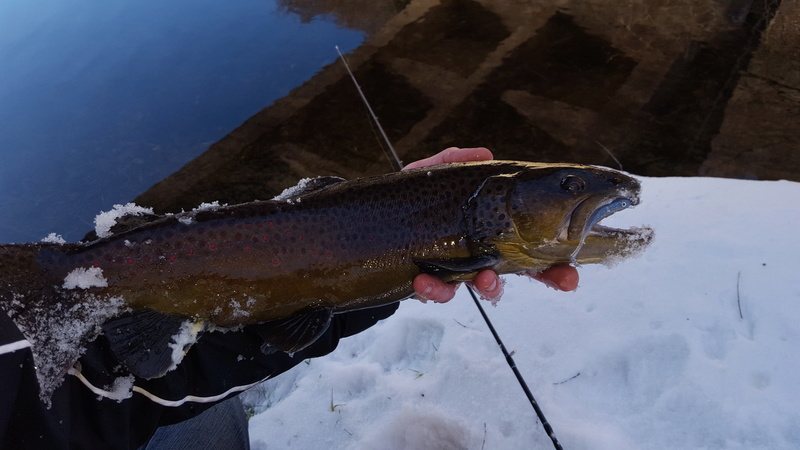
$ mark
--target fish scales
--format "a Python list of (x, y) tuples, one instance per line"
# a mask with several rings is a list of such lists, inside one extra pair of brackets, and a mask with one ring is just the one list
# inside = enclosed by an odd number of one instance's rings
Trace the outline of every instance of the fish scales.
[[(592, 263), (632, 255), (652, 241), (652, 229), (614, 230), (596, 224), (606, 215), (638, 202), (639, 182), (619, 172), (590, 166), (512, 162), (483, 162), (451, 164), (347, 181), (324, 179), (284, 199), (205, 208), (177, 215), (145, 217), (142, 224), (87, 244), (14, 244), (0, 246), (0, 307), (10, 312), (27, 337), (40, 346), (33, 353), (58, 352), (63, 345), (39, 318), (57, 303), (91, 325), (79, 341), (82, 345), (95, 337), (101, 325), (111, 340), (116, 336), (106, 317), (94, 318), (73, 305), (93, 301), (122, 302), (108, 314), (110, 318), (143, 311), (205, 323), (211, 328), (266, 322), (275, 323), (276, 335), (265, 339), (280, 350), (293, 351), (310, 344), (326, 325), (333, 313), (390, 303), (411, 296), (413, 277), (425, 271), (448, 281), (469, 279), (480, 270), (490, 268), (502, 273), (536, 271), (557, 263)], [(135, 345), (118, 342), (128, 366), (155, 364), (143, 359)], [(297, 342), (283, 342), (284, 335), (296, 335), (288, 326), (312, 329)], [(79, 348), (55, 359), (67, 367), (81, 353)], [(161, 360), (158, 370), (140, 372), (158, 377), (165, 369)], [(121, 341), (132, 335), (127, 328), (118, 334)]]
[[(420, 270), (413, 262), (415, 258), (467, 257), (465, 222), (461, 205), (476, 190), (477, 178), (486, 178), (481, 170), (471, 180), (457, 173), (417, 174), (387, 183), (354, 183), (328, 188), (323, 195), (307, 195), (299, 201), (254, 203), (245, 207), (235, 206), (197, 212), (188, 225), (175, 216), (85, 247), (74, 245), (65, 253), (52, 253), (39, 262), (51, 271), (55, 280), (63, 279), (73, 268), (88, 265), (101, 268), (109, 286), (103, 293), (123, 296), (131, 307), (146, 307), (163, 312), (199, 316), (219, 326), (231, 326), (241, 323), (241, 312), (230, 304), (251, 301), (252, 307), (246, 312), (253, 322), (285, 317), (311, 305), (332, 307), (339, 310), (370, 306), (405, 297), (411, 293), (411, 280)], [(445, 190), (451, 195), (440, 195)]]

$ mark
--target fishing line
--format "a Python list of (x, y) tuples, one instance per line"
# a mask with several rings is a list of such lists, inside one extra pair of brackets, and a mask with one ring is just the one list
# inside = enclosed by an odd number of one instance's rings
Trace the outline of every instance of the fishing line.
[(547, 420), (529, 388), (528, 387), (512, 356), (507, 350), (480, 303), (472, 287), (467, 285), (468, 290), (476, 306), (481, 314), (505, 357), (508, 364), (512, 370), (528, 399), (541, 423), (544, 429), (550, 438), (556, 450), (562, 450), (562, 446), (558, 440), (553, 429)]
[(393, 157), (400, 170), (404, 167), (396, 152), (387, 136), (376, 115), (370, 105), (360, 86), (357, 82), (345, 57), (336, 44), (335, 48), (358, 92), (363, 102), (381, 134)]
[[(474, 290), (471, 285), (466, 285), (467, 289), (480, 313), (500, 348), (508, 364), (512, 370), (535, 412), (544, 429), (550, 438), (556, 450), (562, 450), (562, 446), (558, 440), (553, 429), (547, 420), (524, 379), (517, 367), (512, 355), (508, 352), (500, 337), (489, 318), (482, 307)], [(403, 165), (390, 141), (384, 131), (352, 72), (348, 63), (337, 45), (335, 48), (359, 94), (392, 154), (395, 161), (402, 171)]]

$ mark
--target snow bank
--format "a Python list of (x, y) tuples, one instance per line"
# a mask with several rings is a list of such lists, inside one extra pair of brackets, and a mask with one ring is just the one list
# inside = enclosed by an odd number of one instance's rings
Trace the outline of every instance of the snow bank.
[[(522, 277), (508, 277), (503, 300), (487, 311), (510, 350), (561, 442), (567, 449), (678, 449), (693, 448), (800, 449), (800, 290), (795, 279), (800, 243), (795, 230), (800, 218), (800, 183), (697, 178), (643, 179), (643, 204), (604, 220), (610, 226), (648, 225), (656, 229), (657, 239), (639, 258), (625, 261), (610, 269), (603, 266), (581, 266), (581, 285), (576, 293), (556, 292)], [(252, 448), (409, 449), (477, 449), (552, 448), (549, 441), (465, 289), (452, 302), (443, 305), (406, 300), (394, 316), (359, 335), (344, 340), (333, 354), (307, 362), (248, 393), (249, 399), (260, 399), (250, 425)]]

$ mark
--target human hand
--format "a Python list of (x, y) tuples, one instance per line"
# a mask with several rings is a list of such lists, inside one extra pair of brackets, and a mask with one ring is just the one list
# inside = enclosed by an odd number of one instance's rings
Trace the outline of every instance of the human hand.
[[(484, 161), (494, 159), (491, 151), (483, 147), (475, 148), (463, 148), (451, 147), (433, 156), (407, 164), (403, 170), (453, 162)], [(419, 274), (413, 281), (413, 287), (418, 297), (424, 301), (429, 300), (439, 303), (447, 302), (454, 297), (458, 285), (448, 284), (429, 274)], [(573, 291), (577, 288), (579, 277), (577, 270), (573, 267), (568, 265), (557, 265), (534, 274), (528, 274), (533, 278), (555, 289), (565, 291)], [(503, 291), (503, 282), (493, 270), (485, 270), (478, 273), (470, 284), (480, 293), (481, 297), (495, 301), (499, 299)]]
[(480, 161), (493, 160), (493, 155), (491, 151), (483, 147), (473, 148), (464, 148), (450, 147), (430, 157), (410, 163), (403, 168), (405, 170), (424, 167), (441, 164), (459, 162)]

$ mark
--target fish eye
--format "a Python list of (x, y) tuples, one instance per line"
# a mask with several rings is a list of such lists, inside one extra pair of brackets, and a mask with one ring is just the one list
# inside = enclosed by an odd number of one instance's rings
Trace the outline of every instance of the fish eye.
[(568, 192), (572, 193), (576, 193), (581, 191), (585, 188), (585, 184), (584, 180), (577, 176), (573, 175), (566, 175), (561, 181), (561, 188)]

